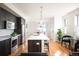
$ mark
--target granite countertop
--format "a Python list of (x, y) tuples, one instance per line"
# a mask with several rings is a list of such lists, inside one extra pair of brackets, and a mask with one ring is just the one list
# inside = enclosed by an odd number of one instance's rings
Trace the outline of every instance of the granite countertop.
[(37, 40), (35, 39), (40, 40), (49, 40), (49, 39), (45, 34), (41, 33), (38, 35), (33, 35), (28, 38), (28, 40)]
[(16, 35), (15, 37), (13, 37), (10, 35), (0, 36), (0, 41), (5, 40), (10, 38), (14, 39), (18, 37), (20, 34)]
[(11, 36), (10, 35), (6, 35), (4, 36), (0, 36), (0, 41), (5, 40), (11, 38)]

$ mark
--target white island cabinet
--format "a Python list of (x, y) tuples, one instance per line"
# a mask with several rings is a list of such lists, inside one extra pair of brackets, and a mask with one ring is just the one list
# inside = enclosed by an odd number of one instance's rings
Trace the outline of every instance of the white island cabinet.
[[(36, 41), (41, 41), (41, 44), (40, 42), (36, 42), (37, 47), (38, 45), (41, 45), (41, 47), (39, 46), (39, 48), (37, 48), (34, 50), (38, 49), (39, 50), (41, 48), (41, 53), (46, 53), (45, 49), (46, 45), (45, 47), (46, 42), (49, 46), (48, 42), (49, 42), (49, 39), (45, 34), (41, 33), (37, 35), (33, 35), (28, 38), (28, 41), (32, 40), (31, 41), (33, 40), (33, 42)], [(29, 41), (28, 44), (28, 48), (30, 49), (34, 49), (34, 48), (33, 45), (33, 43), (31, 47), (33, 47), (33, 48), (31, 48), (29, 47), (31, 43), (29, 45)], [(47, 46), (48, 49), (50, 47), (48, 46)]]

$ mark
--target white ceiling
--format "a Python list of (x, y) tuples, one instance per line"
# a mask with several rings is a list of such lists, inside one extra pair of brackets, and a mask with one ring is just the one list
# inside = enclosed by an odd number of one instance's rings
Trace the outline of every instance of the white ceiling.
[(43, 6), (43, 16), (46, 17), (51, 17), (57, 15), (64, 15), (69, 12), (75, 9), (76, 8), (78, 8), (79, 4), (75, 3), (73, 4), (72, 2), (71, 4), (67, 3), (41, 3), (43, 4), (39, 3), (13, 3), (14, 6), (21, 11), (26, 15), (31, 16), (37, 18), (39, 18), (40, 14), (40, 6)]
[(18, 17), (20, 17), (20, 15), (15, 12), (2, 3), (0, 3), (0, 7), (1, 7), (14, 15)]
[(30, 21), (35, 20), (39, 19), (38, 20), (41, 18), (40, 17), (40, 10), (41, 12), (40, 6), (43, 6), (43, 15), (42, 13), (44, 19), (45, 17), (45, 19), (48, 18), (56, 17), (54, 18), (59, 17), (61, 17), (70, 12), (79, 7), (79, 4), (75, 3), (69, 3), (71, 4), (67, 3), (12, 3), (10, 4), (9, 5), (9, 6), (13, 5), (19, 12), (22, 12), (19, 14), (25, 14), (23, 16), (27, 17), (27, 16), (32, 20)]

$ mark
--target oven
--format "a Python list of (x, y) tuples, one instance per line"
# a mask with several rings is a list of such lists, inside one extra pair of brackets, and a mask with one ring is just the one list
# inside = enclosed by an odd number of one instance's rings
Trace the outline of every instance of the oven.
[(18, 47), (18, 41), (17, 43), (18, 39), (16, 38), (17, 39), (12, 38), (11, 45), (11, 51), (15, 51)]

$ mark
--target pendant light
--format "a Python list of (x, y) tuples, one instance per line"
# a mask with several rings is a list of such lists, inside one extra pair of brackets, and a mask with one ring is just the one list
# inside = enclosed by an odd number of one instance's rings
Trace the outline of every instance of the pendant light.
[(43, 21), (43, 6), (41, 6), (40, 9), (41, 9), (40, 12), (40, 24), (42, 27)]
[(39, 32), (44, 33), (46, 32), (46, 30), (43, 17), (43, 6), (41, 6), (40, 9), (40, 20), (38, 26), (39, 24), (38, 28)]
[(43, 22), (43, 14), (42, 16), (43, 10), (42, 11), (43, 7), (41, 5), (40, 10), (40, 20), (38, 24), (38, 28), (37, 28), (39, 32), (42, 32)]

